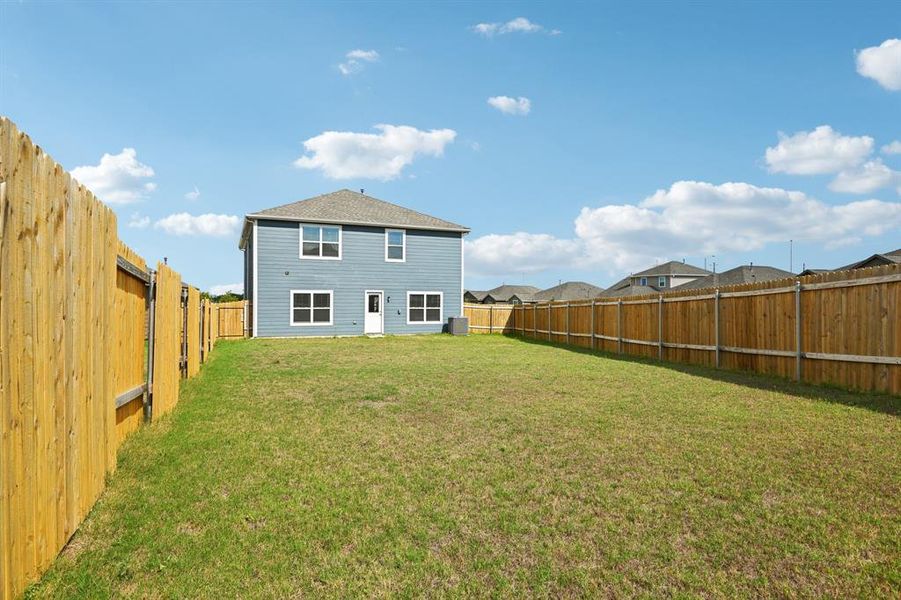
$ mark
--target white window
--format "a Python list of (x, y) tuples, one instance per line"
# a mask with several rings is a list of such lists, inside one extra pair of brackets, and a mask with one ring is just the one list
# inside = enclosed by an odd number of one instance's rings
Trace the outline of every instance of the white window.
[(408, 313), (407, 324), (439, 324), (443, 322), (443, 292), (408, 292), (407, 297), (407, 306)]
[(290, 295), (291, 309), (290, 325), (295, 326), (323, 326), (332, 325), (333, 295), (333, 290), (291, 290)]
[(308, 259), (341, 260), (341, 243), (342, 231), (340, 226), (301, 224), (301, 259)]
[(658, 279), (658, 287), (662, 287), (660, 288), (666, 287), (666, 277), (664, 276), (659, 276)]
[(648, 282), (648, 280), (646, 277), (642, 277), (641, 279), (640, 277), (639, 284), (641, 286), (647, 286)]
[(389, 262), (405, 262), (405, 242), (406, 238), (404, 230), (386, 229), (385, 234), (385, 260)]

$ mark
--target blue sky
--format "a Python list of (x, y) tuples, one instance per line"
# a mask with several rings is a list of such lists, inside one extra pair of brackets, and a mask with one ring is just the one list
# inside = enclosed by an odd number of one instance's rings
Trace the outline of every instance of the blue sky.
[(237, 234), (243, 214), (346, 187), (469, 226), (466, 287), (487, 288), (502, 282), (545, 286), (573, 278), (607, 286), (624, 274), (669, 259), (717, 262), (719, 271), (747, 262), (789, 268), (788, 239), (794, 239), (794, 266), (832, 267), (901, 246), (901, 39), (901, 3), (794, 4), (404, 3), (378, 4), (0, 3), (0, 110), (117, 210), (121, 237), (151, 262), (166, 256), (187, 281), (206, 289), (242, 280)]

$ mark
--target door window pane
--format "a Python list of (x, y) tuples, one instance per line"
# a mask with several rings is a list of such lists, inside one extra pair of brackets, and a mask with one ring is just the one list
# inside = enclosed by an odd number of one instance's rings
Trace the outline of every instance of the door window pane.
[(372, 294), (368, 296), (368, 312), (375, 314), (379, 313), (379, 304), (380, 296), (376, 294)]

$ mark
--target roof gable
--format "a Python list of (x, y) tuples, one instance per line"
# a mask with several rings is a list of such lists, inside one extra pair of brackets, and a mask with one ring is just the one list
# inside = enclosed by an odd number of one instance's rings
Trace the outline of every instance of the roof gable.
[(537, 302), (552, 301), (566, 301), (595, 298), (601, 295), (605, 291), (601, 288), (585, 282), (577, 281), (570, 281), (558, 285), (538, 292), (533, 295), (533, 300)]
[(659, 265), (631, 275), (631, 277), (665, 276), (682, 275), (694, 275), (705, 276), (713, 273), (712, 272), (683, 262), (675, 261), (669, 261)]

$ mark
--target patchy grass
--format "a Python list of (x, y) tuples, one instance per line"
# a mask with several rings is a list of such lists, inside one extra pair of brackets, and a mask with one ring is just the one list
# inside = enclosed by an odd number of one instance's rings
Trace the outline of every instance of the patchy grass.
[(198, 378), (185, 383), (177, 411), (128, 439), (105, 495), (43, 580), (27, 592), (33, 597), (106, 597), (507, 596), (898, 596), (901, 592), (901, 432), (898, 399), (799, 386), (770, 379), (619, 359), (497, 336), (428, 336), (313, 340), (261, 340), (221, 342)]

